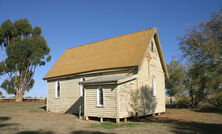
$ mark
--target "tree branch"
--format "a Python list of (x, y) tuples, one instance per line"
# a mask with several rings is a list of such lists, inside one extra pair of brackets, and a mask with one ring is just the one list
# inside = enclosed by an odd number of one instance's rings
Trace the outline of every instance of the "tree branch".
[(3, 57), (3, 61), (6, 68), (7, 68), (6, 62), (5, 61), (5, 57), (4, 50), (1, 44), (1, 48)]
[(21, 86), (23, 90), (22, 92), (24, 92), (24, 87), (26, 80), (27, 75), (29, 71), (28, 72), (29, 68), (29, 65), (31, 61), (31, 59), (30, 57), (27, 65), (27, 66), (25, 70), (24, 78)]
[(19, 91), (18, 87), (17, 83), (18, 85), (17, 80), (17, 70), (18, 72), (17, 68), (17, 64), (16, 63), (15, 72), (15, 80), (16, 92), (17, 94), (17, 89)]

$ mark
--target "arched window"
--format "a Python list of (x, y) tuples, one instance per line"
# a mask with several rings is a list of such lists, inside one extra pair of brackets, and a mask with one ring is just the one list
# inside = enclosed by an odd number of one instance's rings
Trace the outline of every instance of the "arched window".
[(155, 77), (152, 77), (152, 92), (153, 96), (156, 96), (156, 84)]
[(56, 81), (55, 90), (55, 98), (60, 98), (60, 90), (61, 86), (59, 81)]
[(154, 48), (153, 41), (151, 41), (151, 51), (154, 52)]
[(104, 93), (102, 88), (101, 87), (97, 89), (97, 106), (102, 106), (100, 107), (104, 106)]
[[(84, 87), (81, 83), (80, 86), (80, 96), (84, 96)], [(83, 76), (80, 80), (80, 82), (86, 81), (85, 80), (85, 78)]]

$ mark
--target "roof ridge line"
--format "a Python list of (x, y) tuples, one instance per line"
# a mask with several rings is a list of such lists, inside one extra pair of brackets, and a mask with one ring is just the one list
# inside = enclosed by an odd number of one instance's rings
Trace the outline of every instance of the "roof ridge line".
[(150, 28), (138, 31), (130, 33), (120, 35), (109, 38), (97, 41), (91, 42), (84, 44), (83, 44), (73, 47), (65, 49), (67, 50), (75, 48), (84, 46), (89, 45), (95, 43), (96, 43), (107, 40), (115, 38), (124, 36), (137, 33), (148, 30), (155, 29), (157, 28), (155, 27), (151, 28)]

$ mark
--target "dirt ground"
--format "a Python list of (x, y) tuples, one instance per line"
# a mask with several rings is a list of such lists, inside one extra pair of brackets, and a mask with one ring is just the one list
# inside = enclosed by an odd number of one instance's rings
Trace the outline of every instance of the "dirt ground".
[(40, 103), (0, 103), (0, 134), (52, 134), (61, 134), (65, 133), (72, 134), (94, 134), (121, 133), (126, 134), (130, 133), (135, 134), (145, 134), (143, 133), (152, 134), (215, 134), (222, 134), (222, 111), (203, 111), (187, 109), (167, 109), (166, 113), (159, 116), (153, 117), (145, 117), (138, 119), (132, 119), (125, 123), (116, 124), (112, 123), (100, 123), (95, 120), (86, 121), (78, 119), (76, 116), (69, 114), (65, 114), (51, 113), (45, 112), (44, 108), (44, 104)]

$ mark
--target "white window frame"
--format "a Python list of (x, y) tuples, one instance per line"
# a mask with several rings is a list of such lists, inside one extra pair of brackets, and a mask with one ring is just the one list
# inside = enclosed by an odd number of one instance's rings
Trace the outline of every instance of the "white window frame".
[[(56, 81), (55, 86), (55, 98), (60, 98), (61, 97), (61, 85), (60, 81)], [(60, 85), (59, 84), (60, 87), (59, 93), (60, 92), (59, 94), (60, 96), (58, 96), (58, 82)]]
[(156, 81), (154, 75), (152, 78), (152, 94), (155, 98), (156, 94)]
[[(100, 107), (104, 107), (104, 89), (102, 87), (98, 87), (100, 88), (97, 88), (97, 106)], [(103, 104), (98, 104), (100, 103), (99, 96), (100, 89), (102, 89), (103, 97), (102, 95), (103, 99)]]
[[(84, 95), (84, 87), (81, 83), (79, 86), (80, 86), (80, 97), (83, 97)], [(85, 78), (83, 77), (81, 77), (80, 82), (86, 81), (85, 80)]]

